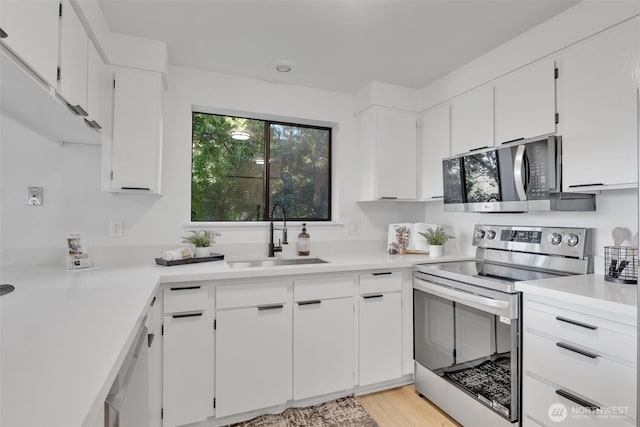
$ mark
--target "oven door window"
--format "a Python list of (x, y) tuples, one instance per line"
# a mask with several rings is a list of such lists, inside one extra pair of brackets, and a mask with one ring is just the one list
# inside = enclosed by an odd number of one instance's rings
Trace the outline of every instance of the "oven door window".
[(465, 183), (466, 201), (472, 203), (496, 202), (501, 201), (500, 186), (498, 175), (498, 164), (496, 151), (489, 151), (463, 157)]
[(414, 289), (414, 359), (423, 366), (468, 393), (506, 418), (512, 420), (517, 419), (518, 367), (518, 347), (517, 342), (518, 320), (510, 321), (490, 313)]

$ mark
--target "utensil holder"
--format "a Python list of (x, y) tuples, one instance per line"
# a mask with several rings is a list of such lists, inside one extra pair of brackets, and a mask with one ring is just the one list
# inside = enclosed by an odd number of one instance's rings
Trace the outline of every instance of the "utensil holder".
[(622, 246), (618, 247), (610, 246), (605, 246), (605, 280), (616, 283), (631, 284), (637, 284), (639, 259), (638, 256), (638, 248)]

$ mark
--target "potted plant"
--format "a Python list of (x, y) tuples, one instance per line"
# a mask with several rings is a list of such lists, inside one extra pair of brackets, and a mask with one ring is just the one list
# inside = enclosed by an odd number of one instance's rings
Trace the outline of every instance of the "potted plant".
[(429, 228), (425, 233), (418, 233), (425, 237), (429, 246), (429, 255), (435, 257), (442, 256), (443, 250), (443, 246), (452, 236), (447, 235), (442, 227), (438, 226), (435, 230), (433, 228)]
[(215, 241), (215, 236), (220, 236), (220, 233), (208, 230), (200, 230), (198, 231), (190, 231), (191, 235), (189, 236), (182, 236), (182, 243), (186, 243), (191, 244), (195, 246), (195, 256), (198, 258), (206, 257), (210, 256), (210, 247)]

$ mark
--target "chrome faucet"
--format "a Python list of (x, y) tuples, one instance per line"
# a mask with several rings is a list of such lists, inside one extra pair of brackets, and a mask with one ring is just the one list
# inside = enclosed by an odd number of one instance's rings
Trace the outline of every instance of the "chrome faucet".
[[(276, 202), (273, 206), (270, 217), (270, 234), (268, 251), (268, 257), (274, 257), (275, 252), (282, 252), (283, 249), (281, 245), (284, 244), (288, 244), (287, 237), (286, 216), (286, 212), (285, 208), (283, 204)], [(278, 206), (281, 208), (283, 221), (283, 228), (275, 228), (274, 226), (273, 217), (275, 210)], [(282, 230), (282, 240), (278, 239), (278, 244), (276, 247), (274, 244), (274, 230)]]

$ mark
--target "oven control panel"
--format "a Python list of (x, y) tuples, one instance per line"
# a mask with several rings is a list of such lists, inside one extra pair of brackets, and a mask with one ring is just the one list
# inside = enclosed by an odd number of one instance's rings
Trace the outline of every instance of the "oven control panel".
[(559, 227), (506, 226), (497, 225), (476, 225), (473, 234), (473, 245), (479, 248), (494, 249), (509, 251), (525, 252), (537, 254), (555, 255), (569, 257), (582, 258), (592, 255), (591, 229), (587, 228)]

